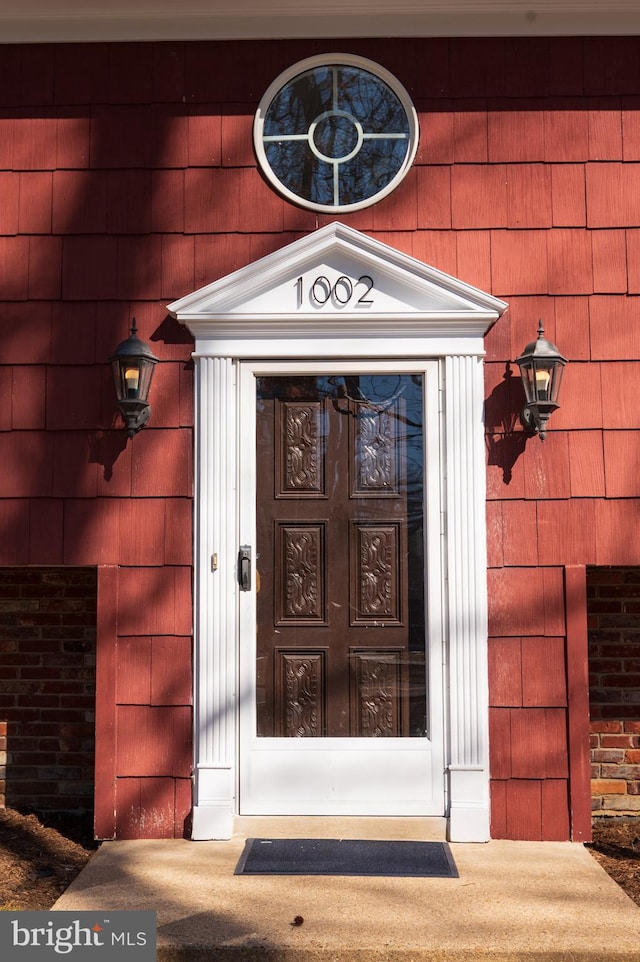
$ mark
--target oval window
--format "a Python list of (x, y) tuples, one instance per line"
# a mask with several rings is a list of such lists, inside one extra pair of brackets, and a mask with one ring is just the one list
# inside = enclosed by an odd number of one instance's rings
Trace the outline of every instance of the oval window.
[(289, 200), (312, 210), (328, 212), (347, 212), (368, 206), (390, 193), (401, 181), (413, 162), (418, 142), (418, 125), (416, 112), (404, 87), (383, 68), (370, 61), (347, 55), (330, 54), (302, 61), (281, 74), (267, 90), (259, 106), (254, 123), (254, 144), (259, 163), (271, 184)]

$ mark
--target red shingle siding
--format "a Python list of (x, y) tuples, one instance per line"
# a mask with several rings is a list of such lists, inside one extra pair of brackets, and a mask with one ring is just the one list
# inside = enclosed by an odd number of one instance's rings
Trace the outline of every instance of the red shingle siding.
[[(576, 67), (570, 99), (551, 96), (531, 64), (521, 67), (527, 102), (501, 102), (504, 111), (493, 117), (498, 102), (488, 101), (489, 159), (494, 175), (506, 164), (508, 205), (507, 231), (500, 229), (500, 196), (484, 227), (491, 225), (491, 291), (511, 301), (508, 317), (497, 324), (511, 328), (510, 343), (493, 331), (486, 341), (491, 365), (487, 386), (489, 537), (490, 675), (493, 833), (507, 837), (544, 838), (546, 832), (571, 832), (568, 820), (552, 821), (550, 798), (565, 807), (564, 760), (585, 750), (568, 725), (546, 730), (549, 694), (536, 696), (544, 701), (532, 716), (525, 708), (521, 640), (532, 642), (541, 632), (549, 641), (548, 606), (540, 565), (550, 574), (566, 565), (639, 564), (637, 541), (627, 533), (636, 529), (640, 501), (633, 455), (637, 413), (627, 386), (639, 356), (635, 258), (638, 198), (637, 100), (639, 78), (628, 41), (571, 41), (571, 49), (580, 48), (585, 72)], [(517, 379), (505, 389), (506, 364), (531, 340), (534, 317), (543, 317), (547, 333), (570, 359), (559, 412), (553, 417), (551, 434), (544, 446), (519, 434), (517, 419), (522, 397)], [(564, 603), (555, 598), (558, 640), (564, 635)], [(604, 52), (615, 53), (616, 65), (603, 63)], [(546, 678), (563, 682), (560, 668)], [(545, 767), (548, 750), (554, 755), (553, 766)], [(537, 676), (545, 677), (541, 658)], [(547, 49), (559, 51), (554, 40)]]
[[(552, 796), (557, 799), (559, 790), (566, 800), (568, 789), (567, 690), (565, 668), (565, 643), (562, 637), (494, 637), (489, 642), (489, 671), (491, 698), (490, 723), (492, 794), (497, 807), (492, 816), (492, 835), (518, 839), (525, 830), (526, 837), (538, 839), (565, 838), (566, 834), (556, 834), (558, 823), (556, 816), (546, 806), (546, 787), (548, 779), (556, 782)], [(527, 798), (532, 800), (533, 810), (520, 811)], [(526, 831), (521, 824), (522, 818), (527, 821)], [(564, 827), (569, 821), (564, 817), (561, 821)]]
[[(638, 525), (639, 493), (633, 453), (638, 420), (635, 367), (640, 363), (640, 234), (636, 217), (640, 198), (640, 85), (636, 40), (620, 38), (502, 38), (306, 42), (87, 44), (4, 47), (0, 59), (0, 304), (4, 321), (0, 363), (0, 518), (3, 524), (0, 564), (114, 566), (107, 597), (118, 606), (118, 623), (109, 628), (118, 687), (105, 702), (104, 745), (133, 705), (141, 726), (157, 711), (175, 734), (179, 758), (148, 745), (140, 764), (113, 745), (116, 769), (99, 771), (104, 791), (114, 791), (100, 817), (103, 834), (181, 834), (189, 803), (190, 658), (177, 659), (168, 703), (156, 701), (168, 680), (148, 665), (153, 652), (187, 646), (191, 631), (192, 364), (190, 338), (166, 315), (165, 303), (232, 271), (333, 219), (285, 203), (258, 173), (250, 137), (258, 99), (281, 69), (322, 49), (352, 49), (394, 71), (413, 96), (422, 124), (416, 166), (399, 189), (375, 207), (340, 219), (510, 302), (510, 310), (486, 337), (489, 575), (494, 833), (511, 837), (568, 837), (566, 743), (559, 667), (550, 689), (541, 683), (549, 656), (559, 661), (566, 629), (563, 569), (566, 564), (640, 564), (640, 547), (627, 533)], [(533, 337), (539, 316), (569, 360), (561, 403), (544, 446), (523, 434), (517, 421), (523, 394), (511, 361)], [(132, 315), (161, 362), (156, 371), (150, 424), (127, 445), (114, 410), (106, 358), (128, 332)], [(501, 670), (494, 656), (499, 650), (510, 662)], [(134, 665), (123, 689), (123, 665)]]
[[(166, 320), (165, 302), (195, 287), (194, 236), (184, 236), (185, 174), (188, 164), (220, 163), (220, 111), (184, 106), (185, 46), (140, 44), (4, 48), (2, 60), (9, 81), (3, 85), (2, 144), (0, 151), (0, 263), (3, 268), (0, 298), (7, 327), (0, 360), (0, 392), (5, 402), (0, 426), (2, 542), (0, 564), (115, 566), (115, 601), (121, 605), (113, 639), (116, 672), (140, 630), (144, 639), (153, 631), (153, 666), (129, 677), (124, 708), (160, 713), (165, 727), (177, 711), (181, 720), (173, 771), (167, 771), (167, 758), (150, 742), (138, 782), (161, 770), (161, 804), (149, 786), (138, 785), (138, 796), (148, 803), (146, 836), (182, 834), (189, 805), (191, 686), (191, 617), (192, 373), (190, 338)], [(132, 315), (162, 361), (157, 371), (152, 423), (134, 445), (125, 445), (115, 413), (106, 357), (128, 333)], [(121, 735), (113, 744), (114, 761), (125, 757), (127, 731), (114, 698), (101, 708), (99, 735), (106, 746), (109, 724)], [(118, 812), (114, 829), (106, 828), (102, 810), (99, 834), (126, 832), (130, 814)], [(115, 774), (135, 775), (135, 760), (115, 766)], [(218, 146), (211, 157), (202, 152), (209, 132)], [(168, 651), (181, 655), (168, 665)], [(112, 793), (113, 779), (100, 782)], [(206, 130), (198, 125), (199, 116), (207, 119)]]

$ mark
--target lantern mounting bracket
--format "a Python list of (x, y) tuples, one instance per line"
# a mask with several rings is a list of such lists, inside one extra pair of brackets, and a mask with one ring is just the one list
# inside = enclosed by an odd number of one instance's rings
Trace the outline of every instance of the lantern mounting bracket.
[(130, 439), (143, 428), (149, 419), (151, 414), (151, 407), (147, 402), (135, 400), (125, 400), (118, 403), (118, 407), (126, 424), (128, 438)]
[(546, 437), (547, 432), (546, 427), (551, 415), (560, 405), (556, 404), (546, 403), (538, 401), (531, 404), (525, 404), (521, 410), (520, 421), (523, 427), (533, 434), (538, 434), (542, 442)]

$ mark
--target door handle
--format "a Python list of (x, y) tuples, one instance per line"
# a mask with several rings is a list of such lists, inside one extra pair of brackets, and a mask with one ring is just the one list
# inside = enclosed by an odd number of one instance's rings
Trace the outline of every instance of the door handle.
[(240, 587), (242, 591), (251, 591), (251, 546), (245, 545), (239, 547), (238, 564), (238, 579)]

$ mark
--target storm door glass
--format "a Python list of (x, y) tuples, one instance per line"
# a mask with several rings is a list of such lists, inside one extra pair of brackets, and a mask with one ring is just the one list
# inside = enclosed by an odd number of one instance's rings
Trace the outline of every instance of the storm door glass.
[(423, 377), (407, 373), (346, 376), (259, 377), (257, 387), (257, 723), (258, 736), (302, 738), (337, 737), (421, 737), (426, 735), (427, 702), (425, 636)]

